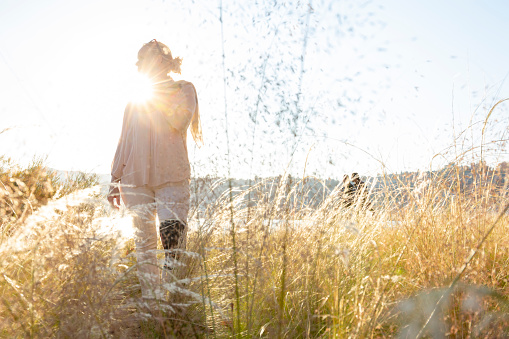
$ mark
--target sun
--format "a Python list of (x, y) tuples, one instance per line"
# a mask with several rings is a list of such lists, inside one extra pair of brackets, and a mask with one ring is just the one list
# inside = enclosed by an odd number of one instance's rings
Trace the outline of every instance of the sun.
[(143, 74), (137, 72), (132, 75), (128, 85), (128, 89), (129, 101), (136, 103), (142, 103), (147, 101), (151, 99), (154, 94), (154, 90), (153, 85), (149, 78)]

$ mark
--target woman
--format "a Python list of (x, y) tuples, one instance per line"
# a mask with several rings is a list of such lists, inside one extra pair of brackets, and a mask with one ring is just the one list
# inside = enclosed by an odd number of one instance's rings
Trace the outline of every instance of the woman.
[(186, 249), (187, 217), (189, 206), (189, 192), (190, 170), (186, 141), (187, 129), (190, 128), (194, 139), (198, 145), (202, 145), (202, 138), (197, 97), (196, 91), (192, 83), (184, 81), (175, 82), (169, 75), (170, 72), (180, 73), (181, 58), (173, 58), (169, 48), (155, 39), (143, 45), (138, 54), (137, 70), (148, 76), (153, 84), (154, 94), (150, 100), (142, 104), (129, 103), (125, 110), (121, 135), (113, 161), (111, 175), (112, 188), (108, 196), (109, 203), (118, 208), (121, 197), (127, 208), (133, 212), (133, 220), (136, 230), (135, 238), (139, 275), (143, 298), (148, 299), (159, 298), (161, 294), (159, 288), (160, 274), (156, 256), (157, 234), (155, 219), (157, 214), (160, 222), (159, 228), (161, 241), (165, 250), (165, 269), (172, 269), (176, 263), (177, 250)]

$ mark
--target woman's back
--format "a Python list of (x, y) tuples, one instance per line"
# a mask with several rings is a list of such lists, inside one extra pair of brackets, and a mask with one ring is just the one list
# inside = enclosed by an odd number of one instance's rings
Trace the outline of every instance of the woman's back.
[(143, 104), (129, 104), (125, 110), (122, 132), (112, 166), (112, 174), (118, 177), (122, 177), (123, 184), (138, 186), (158, 186), (170, 182), (177, 182), (190, 179), (190, 168), (187, 151), (186, 139), (187, 129), (195, 114), (199, 114), (196, 95), (193, 84), (186, 82), (171, 82), (169, 84), (159, 85), (155, 96), (150, 102)]

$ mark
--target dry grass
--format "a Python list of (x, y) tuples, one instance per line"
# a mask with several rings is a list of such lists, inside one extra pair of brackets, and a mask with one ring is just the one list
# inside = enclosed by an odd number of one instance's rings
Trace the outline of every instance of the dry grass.
[[(271, 195), (263, 182), (235, 195), (226, 194), (208, 207), (207, 218), (191, 231), (184, 264), (171, 284), (167, 284), (168, 299), (164, 304), (145, 306), (141, 303), (131, 234), (118, 231), (130, 223), (127, 215), (111, 212), (97, 186), (73, 192), (59, 199), (52, 199), (29, 216), (10, 222), (8, 237), (0, 245), (0, 336), (5, 337), (250, 337), (404, 337), (416, 337), (418, 333), (429, 336), (476, 337), (503, 337), (509, 335), (509, 217), (504, 213), (487, 239), (483, 240), (507, 202), (507, 195), (496, 189), (492, 181), (477, 182), (474, 190), (457, 191), (453, 200), (449, 195), (455, 176), (435, 179), (418, 202), (408, 193), (414, 188), (402, 186), (396, 194), (387, 190), (380, 192), (374, 212), (342, 208), (340, 195), (333, 192), (318, 204), (311, 204), (301, 182), (282, 181), (271, 186)], [(479, 250), (452, 289), (448, 289), (469, 255), (480, 245)]]

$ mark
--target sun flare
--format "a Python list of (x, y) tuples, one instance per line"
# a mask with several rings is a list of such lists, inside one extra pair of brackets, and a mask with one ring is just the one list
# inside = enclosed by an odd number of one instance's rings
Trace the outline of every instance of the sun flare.
[(129, 85), (129, 101), (137, 103), (141, 103), (145, 102), (149, 100), (153, 97), (154, 93), (153, 85), (148, 77), (140, 73), (137, 73), (133, 75)]

